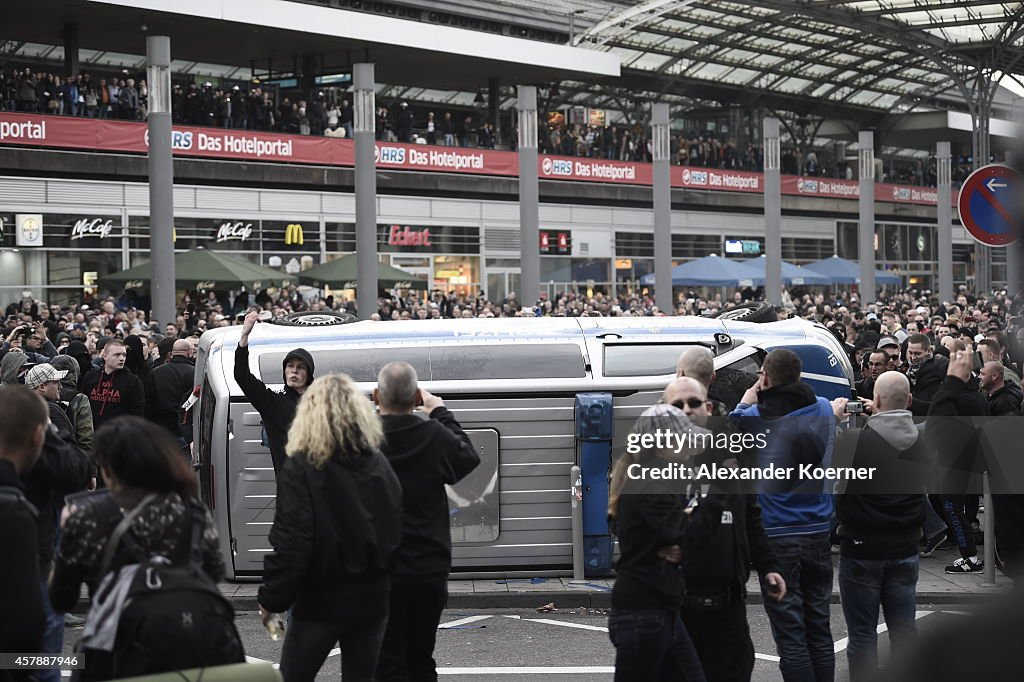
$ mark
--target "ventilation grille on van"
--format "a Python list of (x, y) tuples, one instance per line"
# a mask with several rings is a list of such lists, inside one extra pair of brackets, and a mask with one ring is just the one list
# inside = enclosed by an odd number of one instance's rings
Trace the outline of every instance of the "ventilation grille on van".
[(501, 251), (511, 251), (518, 252), (521, 247), (521, 235), (519, 231), (515, 229), (504, 229), (488, 228), (485, 233), (486, 247), (488, 252)]

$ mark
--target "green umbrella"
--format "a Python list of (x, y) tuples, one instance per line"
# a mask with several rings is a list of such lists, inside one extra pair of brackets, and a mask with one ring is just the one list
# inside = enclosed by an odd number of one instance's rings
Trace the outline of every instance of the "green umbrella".
[[(223, 290), (236, 289), (243, 286), (252, 291), (294, 283), (297, 278), (288, 274), (252, 263), (247, 260), (221, 252), (198, 248), (175, 254), (175, 264), (176, 284), (179, 288), (192, 289)], [(107, 286), (118, 285), (125, 289), (134, 288), (148, 289), (152, 278), (152, 262), (147, 262), (128, 269), (100, 277), (101, 283)]]
[[(319, 287), (326, 285), (336, 289), (356, 289), (357, 271), (356, 254), (350, 254), (343, 257), (320, 265), (300, 273), (299, 277), (301, 282)], [(384, 263), (378, 262), (377, 269), (378, 286), (383, 289), (404, 288), (425, 291), (428, 287), (428, 283), (403, 270)]]

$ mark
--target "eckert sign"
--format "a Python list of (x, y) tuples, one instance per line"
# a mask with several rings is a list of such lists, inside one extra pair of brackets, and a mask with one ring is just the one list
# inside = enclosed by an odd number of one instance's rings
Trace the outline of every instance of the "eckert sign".
[(390, 228), (388, 244), (392, 246), (431, 246), (429, 228), (417, 229), (413, 229), (408, 226), (403, 227), (393, 224)]

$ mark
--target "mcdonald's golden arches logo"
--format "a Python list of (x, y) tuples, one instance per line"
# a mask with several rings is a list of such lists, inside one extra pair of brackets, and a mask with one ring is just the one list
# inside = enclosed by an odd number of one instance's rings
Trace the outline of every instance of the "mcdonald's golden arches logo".
[(304, 245), (304, 240), (303, 229), (301, 224), (290, 224), (286, 226), (285, 239), (285, 245)]

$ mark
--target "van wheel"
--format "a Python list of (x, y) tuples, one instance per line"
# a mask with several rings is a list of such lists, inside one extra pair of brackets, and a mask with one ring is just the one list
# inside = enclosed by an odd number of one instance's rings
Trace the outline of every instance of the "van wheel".
[(716, 319), (721, 319), (757, 323), (774, 322), (779, 320), (775, 306), (766, 302), (756, 302), (738, 305), (723, 311), (716, 315)]
[(330, 311), (328, 312), (300, 312), (292, 313), (270, 320), (271, 323), (283, 326), (324, 326), (339, 325), (357, 321), (357, 318), (350, 314)]

